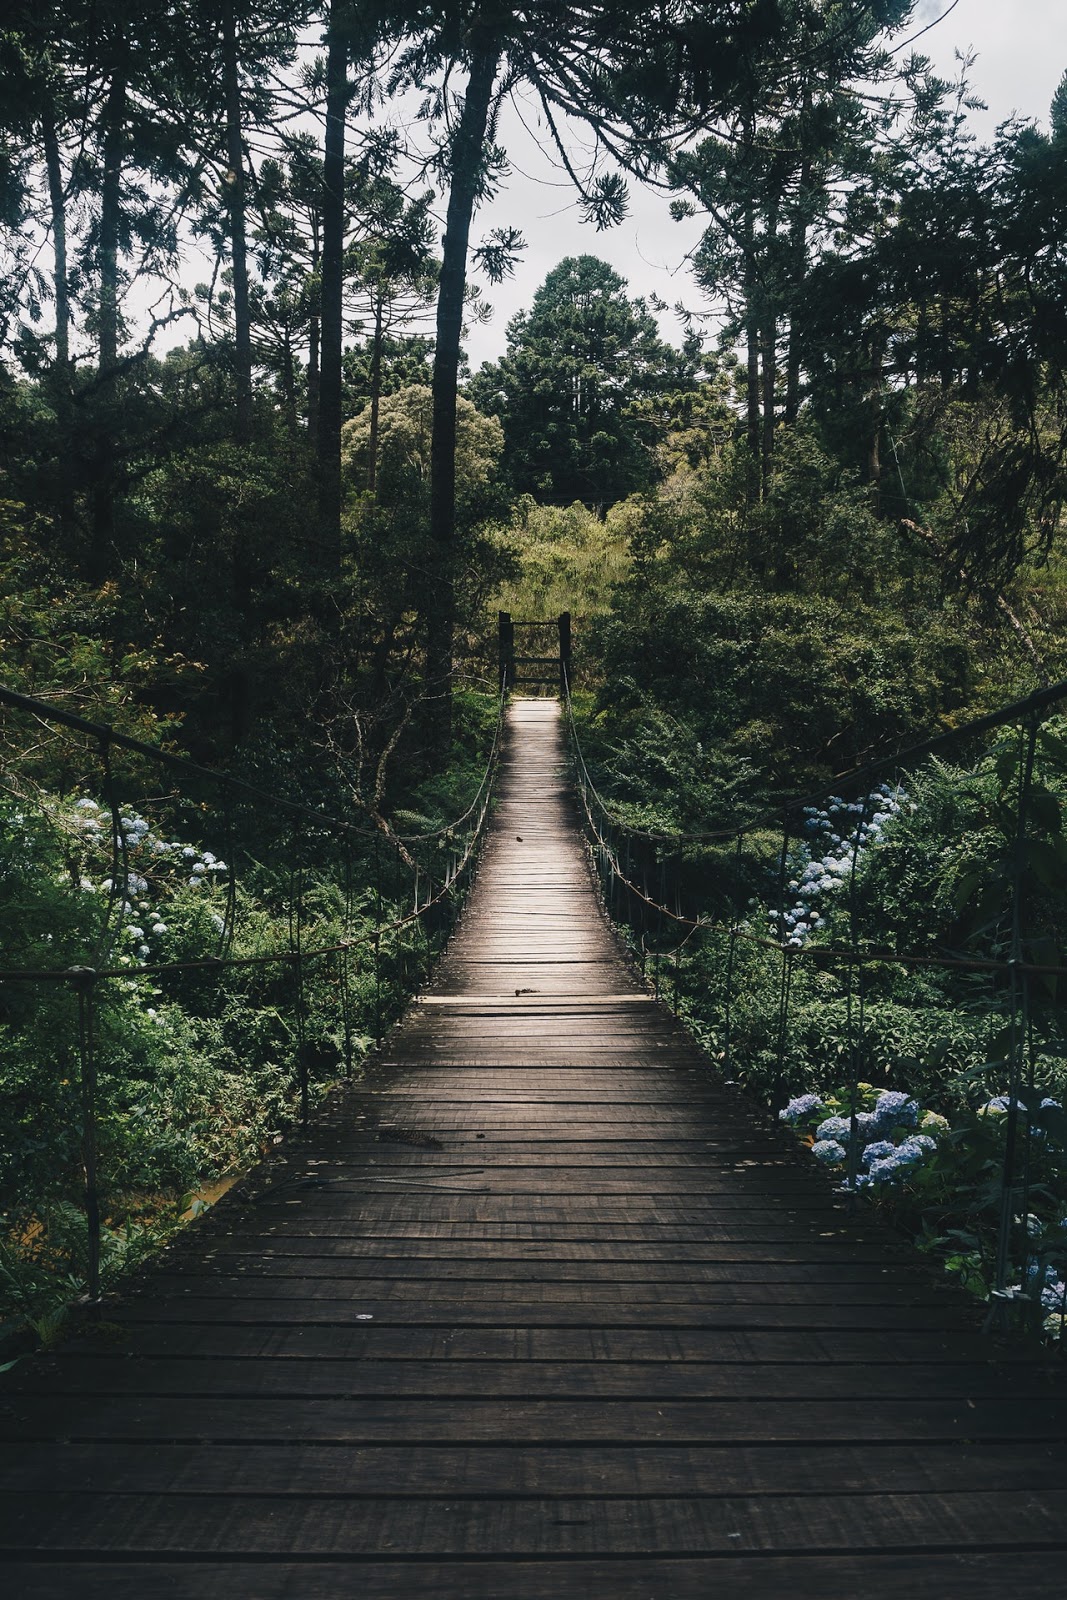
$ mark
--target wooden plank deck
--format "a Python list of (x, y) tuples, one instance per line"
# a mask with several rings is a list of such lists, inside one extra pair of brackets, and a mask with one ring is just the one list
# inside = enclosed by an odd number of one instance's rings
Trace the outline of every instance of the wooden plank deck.
[(202, 1220), (108, 1316), (110, 1326), (8, 1376), (0, 1412), (4, 1595), (11, 1597), (201, 1597), (400, 1600), (660, 1600), (788, 1596), (844, 1600), (1060, 1597), (1067, 1589), (1067, 1404), (1059, 1377), (982, 1339), (974, 1310), (866, 1214), (852, 1219), (786, 1138), (731, 1089), (640, 984), (600, 912), (571, 812), (554, 701), (516, 701), (496, 820), (469, 908), (428, 993), (389, 1040), (375, 1075)]

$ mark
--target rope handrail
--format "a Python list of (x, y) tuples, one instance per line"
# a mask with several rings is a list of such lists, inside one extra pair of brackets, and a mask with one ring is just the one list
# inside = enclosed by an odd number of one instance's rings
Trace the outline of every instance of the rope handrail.
[(609, 823), (632, 836), (652, 843), (675, 844), (729, 841), (780, 822), (832, 795), (836, 789), (851, 789), (863, 782), (917, 761), (1003, 725), (1022, 722), (1048, 706), (1067, 699), (1067, 680), (1063, 680), (985, 715), (835, 776), (821, 789), (792, 797), (744, 821), (722, 829), (688, 832), (662, 832), (641, 829), (623, 819), (608, 806), (590, 778), (576, 726), (568, 681), (564, 674), (566, 715), (579, 766), (591, 794)]
[[(973, 1224), (987, 1254), (988, 1325), (1006, 1329), (1020, 1304), (1030, 1332), (1038, 1332), (1046, 1303), (1046, 1247), (1031, 1238), (1031, 1212), (1059, 1203), (1033, 1163), (1053, 1131), (1040, 1116), (1062, 1118), (1055, 1089), (1046, 1087), (1039, 1058), (1046, 1035), (1033, 1029), (1038, 1007), (1045, 1006), (1050, 1051), (1065, 1038), (1060, 982), (1067, 977), (1060, 940), (1051, 945), (1040, 929), (1029, 943), (1023, 929), (1032, 892), (1028, 871), (1045, 886), (1049, 870), (1028, 865), (1028, 815), (1041, 725), (1067, 697), (1065, 680), (842, 774), (815, 794), (795, 797), (729, 827), (701, 833), (658, 833), (634, 827), (612, 811), (591, 781), (565, 675), (562, 684), (582, 817), (608, 913), (628, 925), (641, 969), (657, 999), (673, 994), (673, 1010), (710, 1027), (721, 1070), (763, 1090), (771, 1106), (785, 1106), (793, 1082), (823, 1086), (827, 1073), (845, 1069), (844, 1133), (827, 1141), (821, 1156), (843, 1175), (840, 1191), (854, 1204), (862, 1186), (871, 1181), (860, 1114), (868, 1079), (881, 1081), (869, 1036), (868, 1000), (878, 989), (877, 969), (902, 969), (914, 975), (938, 972), (971, 982), (936, 985), (943, 1004), (955, 1008), (978, 986), (983, 1004), (1002, 1030), (996, 1049), (978, 1044), (978, 1051), (998, 1058), (968, 1069), (966, 1079), (989, 1074), (1005, 1117), (999, 1169), (992, 1187), (981, 1191), (982, 1222)], [(904, 775), (929, 758), (1012, 724), (1011, 759), (1019, 774), (1006, 877), (1007, 904), (980, 932), (995, 930), (988, 954), (955, 952), (942, 943), (926, 951), (890, 949), (861, 926), (856, 872), (869, 809), (881, 796), (875, 781), (890, 769)], [(751, 908), (739, 882), (719, 906), (707, 894), (685, 892), (683, 844), (736, 842), (739, 873), (745, 838), (759, 828), (779, 834), (777, 898), (759, 893)], [(823, 926), (825, 907), (816, 918), (806, 874), (789, 884), (790, 842), (804, 844), (806, 821), (821, 803), (849, 810), (850, 821), (832, 841), (843, 847), (820, 865), (836, 882), (847, 868), (846, 926), (830, 921), (827, 943), (801, 936)], [(813, 1044), (795, 1026), (794, 972), (828, 975), (799, 988), (808, 1004), (833, 992), (844, 1006), (829, 1045)], [(737, 980), (736, 951), (752, 949), (763, 984), (779, 965), (776, 1001), (763, 995), (747, 1012)], [(897, 975), (890, 993), (903, 981), (906, 996), (928, 1005), (924, 983)], [(1067, 1346), (1067, 1320), (1059, 1308), (1044, 1329)], [(899, 1043), (896, 1069), (907, 1095), (915, 1086)], [(765, 902), (770, 913), (768, 935), (749, 914)], [(688, 971), (680, 958), (691, 939), (701, 948)], [(714, 928), (720, 941), (709, 949), (700, 937)], [(916, 943), (910, 918), (900, 941)], [(963, 1176), (966, 1206), (977, 1204)], [(1030, 1113), (1039, 1098), (1042, 1109), (1036, 1125)], [(790, 914), (786, 887), (798, 897)], [(898, 1149), (899, 1129), (889, 1140), (890, 1151)], [(665, 962), (667, 995), (660, 987)], [(819, 880), (818, 893), (835, 886)]]
[(458, 829), (476, 809), (494, 764), (503, 717), (503, 696), (499, 696), (493, 744), (474, 800), (462, 815), (438, 829), (424, 834), (404, 835), (379, 828), (368, 828), (278, 794), (221, 769), (206, 766), (123, 733), (108, 724), (93, 721), (39, 699), (0, 685), (0, 702), (82, 733), (105, 745), (114, 745), (154, 760), (184, 774), (220, 784), (294, 815), (299, 815), (335, 832), (375, 841), (385, 838), (390, 844), (418, 842), (443, 836)]
[(288, 949), (251, 957), (227, 956), (209, 957), (189, 961), (162, 963), (137, 963), (120, 967), (98, 968), (84, 966), (50, 969), (0, 969), (0, 982), (39, 981), (66, 981), (77, 983), (92, 979), (126, 978), (196, 971), (217, 971), (226, 968), (246, 968), (291, 962), (356, 949), (371, 943), (383, 935), (411, 925), (444, 900), (469, 862), (479, 839), (484, 818), (484, 813), (464, 855), (433, 897), (414, 910), (388, 923), (377, 924), (373, 932), (329, 945), (295, 951)]
[(645, 894), (624, 872), (615, 853), (596, 825), (588, 801), (585, 784), (579, 783), (579, 792), (590, 829), (597, 844), (609, 859), (613, 876), (648, 907), (693, 931), (699, 928), (713, 925), (713, 919), (691, 919), (673, 911)]
[[(740, 840), (752, 827), (786, 819), (797, 810), (830, 792), (791, 802), (778, 813), (767, 813), (755, 823), (707, 834), (656, 834), (633, 828), (610, 811), (592, 782), (580, 743), (567, 684), (565, 702), (579, 776), (578, 791), (592, 839), (605, 856), (612, 875), (643, 907), (688, 930), (686, 940), (701, 929), (727, 925), (725, 919), (705, 916), (687, 917), (651, 896), (625, 872), (617, 853), (595, 821), (588, 797), (592, 795), (606, 820), (622, 832), (649, 842)], [(727, 927), (731, 937), (785, 955), (858, 964), (890, 964), (1048, 977), (1067, 977), (1067, 966), (1027, 962), (1016, 959), (979, 958), (945, 953), (898, 952), (882, 947), (812, 945), (801, 946), (755, 934), (735, 922)], [(916, 759), (947, 739), (970, 737), (1067, 698), (1066, 680), (957, 729), (902, 751), (895, 760)], [(852, 778), (862, 777), (870, 769), (855, 769)], [(833, 787), (845, 786), (838, 778)]]
[[(499, 716), (488, 763), (477, 796), (484, 797), (481, 811), (463, 855), (447, 875), (437, 893), (410, 912), (388, 923), (377, 924), (374, 931), (355, 939), (296, 952), (290, 949), (253, 957), (215, 956), (192, 961), (148, 964), (140, 963), (116, 967), (75, 966), (51, 969), (0, 969), (0, 982), (41, 981), (85, 982), (90, 975), (94, 979), (123, 978), (200, 970), (206, 971), (280, 964), (358, 948), (387, 934), (411, 925), (444, 900), (469, 863), (480, 839), (489, 810), (489, 793), (497, 762), (502, 716)], [(445, 832), (453, 831), (472, 814), (477, 805), (477, 801)]]
[(504, 723), (505, 693), (502, 688), (498, 695), (497, 714), (489, 756), (477, 791), (471, 803), (462, 815), (437, 829), (418, 834), (394, 834), (395, 838), (406, 844), (423, 842), (453, 834), (474, 813), (493, 774), (498, 756), (500, 740)]
[(1002, 959), (919, 952), (896, 952), (887, 947), (866, 945), (846, 946), (824, 945), (795, 946), (753, 933), (742, 925), (733, 925), (728, 929), (731, 935), (747, 943), (786, 955), (826, 961), (931, 967), (948, 970), (1014, 973), (1036, 976), (1067, 977), (1067, 965), (1044, 964), (1009, 958)]
[[(271, 967), (292, 969), (295, 976), (295, 1062), (300, 1124), (307, 1126), (310, 1103), (310, 1067), (306, 1044), (305, 963), (333, 956), (338, 957), (346, 1076), (352, 1074), (352, 1034), (349, 1007), (349, 954), (370, 947), (373, 976), (373, 1037), (381, 1045), (386, 1019), (382, 1001), (382, 959), (402, 950), (404, 930), (421, 925), (427, 953), (433, 945), (436, 929), (425, 919), (461, 887), (484, 835), (501, 748), (506, 698), (501, 689), (491, 747), (475, 796), (461, 815), (435, 831), (402, 839), (385, 828), (370, 830), (269, 792), (245, 780), (162, 750), (114, 729), (0, 685), (0, 702), (76, 731), (97, 743), (111, 818), (112, 867), (106, 914), (88, 963), (57, 968), (0, 968), (0, 983), (68, 985), (77, 998), (85, 1213), (88, 1225), (87, 1278), (90, 1306), (98, 1304), (101, 1288), (101, 1193), (98, 1156), (98, 1082), (94, 1028), (96, 998), (105, 982)], [(115, 940), (129, 906), (125, 899), (130, 883), (129, 843), (115, 789), (111, 758), (113, 744), (134, 751), (186, 776), (207, 780), (274, 804), (289, 814), (309, 819), (341, 840), (373, 839), (377, 881), (367, 931), (352, 935), (351, 850), (346, 859), (344, 937), (311, 946), (304, 944), (301, 875), (299, 869), (290, 879), (288, 944), (250, 956), (231, 953), (236, 884), (231, 860), (226, 916), (220, 921), (221, 943), (215, 955), (181, 961), (114, 961)], [(388, 860), (412, 873), (414, 906), (398, 917), (395, 897), (383, 897), (377, 846), (383, 834), (395, 851)], [(447, 838), (456, 838), (443, 875), (425, 869), (402, 849), (402, 843)], [(420, 899), (420, 876), (427, 897)]]
[[(752, 933), (742, 925), (730, 924), (727, 931), (739, 940), (779, 953), (819, 960), (861, 962), (1005, 973), (1017, 972), (1034, 976), (1067, 977), (1067, 966), (1003, 959), (968, 957), (948, 954), (899, 952), (880, 946), (839, 947), (826, 945), (796, 946)], [(689, 929), (686, 940), (700, 929), (726, 925), (724, 920), (711, 917), (688, 918), (648, 895), (624, 872), (616, 854), (597, 827), (580, 785), (579, 791), (590, 830), (596, 843), (608, 859), (613, 877), (649, 909), (673, 922)]]

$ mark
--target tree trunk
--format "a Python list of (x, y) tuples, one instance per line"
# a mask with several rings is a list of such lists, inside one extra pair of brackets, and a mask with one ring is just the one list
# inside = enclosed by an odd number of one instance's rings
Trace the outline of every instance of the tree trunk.
[(56, 313), (56, 364), (65, 377), (69, 364), (70, 303), (67, 254), (66, 201), (57, 131), (53, 116), (48, 109), (42, 121), (42, 135), (48, 182), (54, 254), (54, 289)]
[(246, 443), (251, 435), (252, 407), (252, 364), (246, 229), (246, 187), (236, 24), (232, 2), (223, 9), (223, 73), (226, 111), (226, 134), (228, 170), (226, 182), (226, 203), (229, 214), (234, 310), (236, 410), (236, 437)]
[(762, 413), (761, 476), (764, 492), (769, 480), (774, 449), (777, 402), (777, 382), (778, 284), (776, 280), (776, 244), (778, 228), (778, 209), (776, 201), (769, 206), (767, 219), (768, 263), (768, 281), (764, 282), (762, 295), (763, 313), (761, 320)]
[(317, 445), (319, 489), (320, 562), (325, 572), (338, 572), (340, 559), (343, 265), (345, 224), (344, 161), (348, 50), (339, 25), (343, 0), (330, 0), (326, 78), (326, 122), (323, 169), (321, 303)]
[[(307, 324), (307, 436), (318, 446), (318, 307), (314, 308)], [(312, 214), (312, 280), (315, 295), (320, 293), (320, 278), (317, 273), (321, 263), (318, 247), (318, 218)]]
[(880, 489), (882, 470), (880, 439), (884, 419), (882, 385), (882, 350), (880, 346), (871, 349), (871, 363), (869, 404), (870, 416), (868, 446), (867, 475), (871, 490), (872, 508), (877, 515), (880, 508)]
[(309, 437), (317, 443), (319, 419), (319, 374), (320, 332), (318, 315), (313, 315), (309, 321), (309, 354), (307, 378), (307, 420)]
[(298, 432), (298, 418), (295, 367), (291, 331), (287, 326), (283, 336), (282, 359), (282, 379), (283, 403), (287, 426), (291, 436), (295, 437)]
[(916, 384), (922, 383), (930, 371), (929, 352), (930, 341), (929, 312), (927, 301), (923, 298), (919, 300), (917, 311), (914, 374), (914, 380)]
[(319, 418), (319, 393), (320, 359), (321, 258), (320, 217), (312, 206), (309, 215), (310, 237), (311, 243), (310, 276), (312, 288), (311, 311), (309, 318), (308, 341), (307, 397), (307, 426), (309, 439), (317, 449)]
[(746, 356), (746, 437), (754, 468), (759, 459), (760, 449), (759, 352), (759, 339), (757, 297), (757, 284), (753, 211), (749, 205), (746, 209), (743, 240)]
[[(54, 255), (55, 337), (55, 362), (51, 386), (55, 408), (61, 457), (69, 458), (72, 448), (72, 394), (70, 378), (70, 301), (67, 250), (66, 211), (66, 196), (56, 123), (49, 107), (42, 120), (42, 135), (48, 183)], [(72, 476), (68, 470), (57, 473), (56, 500), (58, 525), (66, 538), (75, 522), (75, 500)]]
[(368, 449), (369, 456), (367, 480), (367, 488), (372, 494), (376, 492), (377, 462), (381, 386), (383, 319), (383, 295), (380, 291), (375, 304), (375, 323), (370, 374), (370, 411)]
[(428, 616), (427, 673), (430, 693), (441, 698), (440, 738), (443, 742), (451, 736), (451, 685), (453, 638), (455, 619), (455, 463), (457, 390), (469, 231), (480, 180), (488, 117), (500, 54), (499, 42), (491, 38), (478, 45), (473, 54), (466, 95), (451, 151), (451, 182), (442, 252), (432, 384), (433, 404), (433, 431), (431, 449), (430, 530), (435, 582)]
[(784, 413), (784, 423), (791, 428), (796, 423), (799, 411), (801, 370), (800, 349), (796, 315), (796, 303), (806, 275), (808, 219), (807, 210), (807, 197), (811, 180), (811, 159), (805, 156), (800, 169), (796, 212), (791, 229), (790, 254), (792, 279), (789, 335), (787, 353)]
[(952, 343), (949, 325), (947, 297), (943, 294), (940, 301), (939, 321), (940, 379), (942, 387), (947, 391), (953, 387), (955, 372), (952, 351)]
[[(113, 377), (118, 361), (119, 335), (119, 240), (121, 213), (121, 182), (126, 130), (127, 85), (125, 63), (120, 59), (113, 72), (104, 109), (102, 167), (98, 255), (98, 373), (103, 380)], [(92, 483), (92, 522), (87, 573), (92, 583), (100, 583), (107, 577), (115, 529), (115, 454), (109, 414), (111, 383), (103, 384), (101, 394), (103, 405)]]
[(118, 303), (118, 257), (122, 169), (124, 152), (127, 85), (124, 65), (118, 65), (112, 77), (104, 114), (103, 162), (98, 258), (99, 296), (98, 364), (101, 375), (110, 371), (117, 365), (119, 316)]
[(777, 395), (777, 321), (769, 306), (763, 321), (761, 337), (762, 391), (762, 432), (761, 465), (762, 482), (765, 490), (769, 479), (774, 451)]

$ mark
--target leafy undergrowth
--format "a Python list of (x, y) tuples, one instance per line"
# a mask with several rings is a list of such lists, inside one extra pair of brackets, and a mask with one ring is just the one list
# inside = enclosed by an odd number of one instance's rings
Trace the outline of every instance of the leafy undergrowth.
[[(446, 904), (414, 927), (374, 932), (412, 909), (411, 871), (397, 850), (368, 836), (340, 852), (311, 826), (292, 848), (240, 845), (234, 870), (232, 818), (158, 801), (119, 806), (121, 858), (115, 856), (110, 809), (84, 786), (72, 794), (0, 795), (0, 896), (9, 911), (0, 928), (0, 970), (55, 974), (86, 966), (114, 974), (91, 981), (11, 981), (0, 999), (0, 1326), (50, 1340), (62, 1325), (66, 1308), (86, 1296), (90, 1276), (86, 1194), (87, 1130), (92, 1127), (100, 1211), (99, 1282), (108, 1290), (279, 1141), (300, 1115), (303, 1087), (312, 1110), (339, 1080), (358, 1074), (365, 1058), (420, 983), (452, 915)], [(494, 698), (472, 696), (456, 717), (455, 760), (439, 778), (407, 793), (405, 820), (430, 829), (462, 811), (478, 788), (495, 724)], [(91, 993), (91, 1058), (78, 996)]]
[[(625, 899), (616, 882), (612, 905), (669, 999), (713, 1057), (758, 1100), (783, 1113), (841, 1184), (857, 1189), (980, 1299), (1012, 1302), (1013, 1319), (1054, 1339), (1067, 1339), (1067, 1040), (1060, 971), (1067, 962), (1067, 727), (1058, 714), (1036, 731), (1022, 830), (1018, 810), (1027, 744), (1017, 728), (1002, 728), (970, 763), (935, 760), (853, 797), (836, 793), (794, 817), (788, 837), (768, 826), (721, 845), (699, 842), (634, 856), (654, 899), (672, 891), (701, 925), (691, 931)], [(1013, 977), (1013, 959), (1031, 969)]]
[[(846, 1089), (824, 1095), (811, 1092), (792, 1098), (778, 1115), (808, 1146), (814, 1159), (839, 1179), (842, 1193), (865, 1190), (899, 1228), (913, 1236), (921, 1249), (938, 1257), (948, 1272), (979, 1299), (990, 1301), (997, 1292), (997, 1256), (1004, 1201), (1002, 1178), (1012, 1102), (1006, 1094), (964, 1104), (949, 1117), (921, 1108), (914, 1096), (861, 1083), (854, 1098)], [(1008, 1217), (1010, 1255), (1020, 1270), (999, 1294), (1015, 1302), (1026, 1324), (1059, 1341), (1067, 1330), (1067, 1220), (1062, 1199), (1067, 1172), (1067, 1122), (1060, 1101), (1037, 1090), (1023, 1090), (1015, 1099), (1015, 1139), (1027, 1145), (1026, 1182), (1016, 1201), (1026, 1208)]]

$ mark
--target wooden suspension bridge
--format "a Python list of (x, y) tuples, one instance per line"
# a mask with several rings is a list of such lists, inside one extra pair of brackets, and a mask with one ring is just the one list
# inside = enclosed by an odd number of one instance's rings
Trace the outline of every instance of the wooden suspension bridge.
[(573, 811), (555, 701), (513, 700), (495, 816), (470, 904), (428, 991), (413, 1004), (368, 1076), (202, 1219), (92, 1326), (51, 1357), (21, 1363), (4, 1381), (0, 1584), (10, 1600), (109, 1596), (413, 1600), (670, 1600), (783, 1595), (845, 1600), (1060, 1597), (1067, 1588), (1067, 1386), (1025, 1351), (985, 1340), (978, 1309), (862, 1209), (852, 1214), (794, 1142), (730, 1086), (642, 984), (601, 913)]

